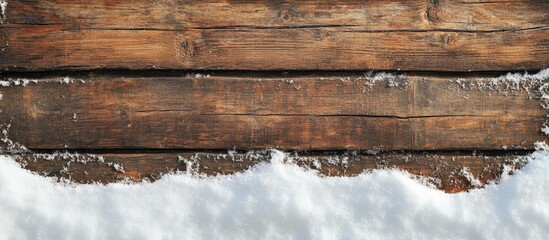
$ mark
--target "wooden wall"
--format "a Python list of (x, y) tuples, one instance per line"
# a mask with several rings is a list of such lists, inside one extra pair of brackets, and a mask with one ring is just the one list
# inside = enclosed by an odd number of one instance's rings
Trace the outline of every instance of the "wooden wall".
[[(353, 163), (326, 164), (318, 171), (325, 175), (356, 175), (364, 170), (382, 167), (397, 167), (413, 173), (442, 179), (438, 187), (449, 192), (465, 190), (472, 186), (461, 170), (467, 169), (484, 183), (498, 177), (504, 164), (520, 166), (515, 159), (534, 149), (534, 142), (548, 139), (541, 130), (548, 114), (541, 104), (538, 88), (546, 79), (520, 85), (494, 79), (506, 72), (533, 72), (549, 67), (549, 1), (512, 0), (503, 2), (423, 0), (399, 1), (174, 1), (136, 1), (7, 0), (0, 20), (0, 121), (3, 137), (2, 153), (13, 155), (29, 169), (51, 176), (62, 176), (78, 182), (98, 181), (109, 182), (122, 178), (155, 179), (163, 172), (187, 169), (186, 158), (199, 159), (201, 172), (212, 174), (240, 171), (268, 158), (268, 153), (246, 155), (247, 151), (273, 148), (298, 152), (302, 157), (297, 162), (305, 167), (316, 167), (312, 163), (347, 158)], [(79, 158), (96, 160), (96, 155), (105, 157), (106, 161), (88, 165)], [(60, 151), (82, 154), (51, 154)], [(115, 171), (118, 165), (126, 167), (124, 171)], [(227, 160), (227, 150), (235, 151)], [(56, 161), (45, 161), (53, 155)]]

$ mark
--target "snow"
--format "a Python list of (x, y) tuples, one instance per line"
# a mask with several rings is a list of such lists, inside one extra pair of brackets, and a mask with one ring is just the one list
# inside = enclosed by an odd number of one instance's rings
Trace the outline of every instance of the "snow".
[(19, 86), (25, 87), (26, 86), (32, 81), (33, 83), (37, 83), (33, 80), (26, 79), (22, 78), (20, 78), (12, 79), (10, 78), (6, 80), (0, 80), (0, 87), (4, 87)]
[(0, 124), (0, 132), (1, 136), (0, 137), (0, 141), (6, 145), (4, 147), (0, 147), (0, 154), (5, 153), (3, 152), (16, 154), (19, 153), (28, 153), (29, 151), (26, 147), (10, 139), (8, 135), (10, 127), (11, 127), (11, 123), (3, 123), (5, 124)]
[(540, 81), (549, 79), (549, 69), (545, 69), (533, 74), (528, 74), (527, 72), (523, 74), (519, 73), (507, 73), (507, 74), (494, 79), (494, 81), (499, 81), (510, 82), (514, 83), (517, 87), (523, 82), (530, 81), (528, 82), (536, 81)]
[(482, 183), (477, 179), (474, 176), (467, 167), (463, 167), (458, 174), (464, 177), (471, 185), (471, 186), (476, 187), (481, 187), (482, 185)]
[(188, 73), (187, 75), (186, 73), (186, 77), (198, 79), (205, 78), (210, 78), (210, 74), (193, 73), (192, 73)]
[(518, 91), (525, 91), (532, 95), (531, 97), (540, 97), (538, 95), (547, 93), (549, 85), (548, 81), (549, 79), (549, 69), (545, 69), (533, 74), (529, 74), (528, 72), (522, 73), (510, 73), (494, 78), (479, 78), (476, 82), (470, 82), (465, 79), (458, 79), (451, 81), (458, 84), (461, 88), (470, 90), (474, 89), (481, 90), (494, 90), (501, 93), (508, 94)]
[(59, 81), (61, 84), (68, 85), (68, 84), (73, 82), (74, 81), (70, 78), (68, 77), (64, 77), (59, 80)]
[(4, 22), (7, 7), (8, 3), (7, 1), (0, 1), (0, 7), (1, 13), (0, 20), (0, 24), (3, 24)]
[(124, 173), (125, 171), (122, 165), (121, 164), (113, 163), (108, 163), (108, 165), (114, 167), (112, 168), (116, 170), (116, 171)]
[(364, 85), (368, 87), (370, 89), (378, 82), (383, 81), (387, 81), (387, 86), (392, 87), (400, 87), (407, 88), (409, 83), (407, 79), (406, 80), (405, 75), (397, 75), (392, 73), (384, 72), (380, 72), (374, 73), (373, 71), (369, 71), (363, 74), (365, 81)]
[(547, 239), (549, 235), (549, 151), (539, 150), (528, 156), (529, 164), (511, 176), (504, 177), (501, 183), (466, 193), (447, 194), (422, 184), (404, 172), (393, 170), (377, 170), (354, 177), (320, 177), (311, 170), (306, 170), (290, 163), (283, 163), (284, 153), (273, 150), (271, 163), (261, 163), (251, 170), (233, 175), (206, 178), (188, 174), (174, 174), (165, 176), (157, 182), (130, 185), (121, 183), (106, 185), (65, 185), (31, 173), (23, 169), (7, 156), (0, 157), (0, 239), (215, 239), (219, 238), (238, 239), (310, 239), (367, 238), (378, 239)]
[(30, 81), (27, 79), (17, 79), (14, 81), (14, 85), (17, 86), (26, 86), (28, 85)]
[(188, 159), (180, 156), (178, 156), (178, 161), (181, 162), (185, 163), (186, 167), (186, 173), (189, 174), (193, 174), (197, 173), (200, 165), (200, 160), (197, 154)]

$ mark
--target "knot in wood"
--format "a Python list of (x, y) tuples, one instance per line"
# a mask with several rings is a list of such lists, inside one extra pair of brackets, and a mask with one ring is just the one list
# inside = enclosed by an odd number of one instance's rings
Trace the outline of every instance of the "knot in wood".
[(458, 38), (457, 34), (443, 34), (441, 38), (442, 44), (443, 47), (447, 48), (451, 48), (456, 46), (457, 44)]
[(283, 22), (290, 22), (297, 16), (297, 12), (295, 10), (291, 9), (282, 9), (284, 10), (280, 10), (277, 15), (277, 20)]
[(425, 15), (426, 20), (427, 20), (430, 22), (440, 22), (442, 19), (442, 14), (440, 10), (436, 7), (429, 7), (426, 12)]
[(180, 42), (181, 51), (185, 59), (189, 59), (195, 56), (199, 53), (200, 49), (200, 46), (191, 40), (186, 39)]

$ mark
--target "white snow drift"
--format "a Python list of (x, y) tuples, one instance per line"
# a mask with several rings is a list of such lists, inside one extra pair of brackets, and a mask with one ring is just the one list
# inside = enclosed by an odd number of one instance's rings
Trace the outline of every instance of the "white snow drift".
[(154, 183), (66, 186), (24, 170), (8, 157), (0, 156), (0, 239), (266, 239), (339, 239), (360, 238), (383, 239), (397, 238), (404, 239), (547, 239), (549, 235), (549, 151), (540, 150), (530, 156), (530, 163), (512, 176), (504, 178), (501, 183), (467, 193), (447, 194), (420, 184), (405, 173), (394, 170), (378, 170), (355, 177), (320, 177), (295, 165), (283, 163), (284, 153), (274, 151), (271, 163), (260, 164), (251, 170), (230, 176), (220, 176), (206, 179), (184, 174), (166, 176)]

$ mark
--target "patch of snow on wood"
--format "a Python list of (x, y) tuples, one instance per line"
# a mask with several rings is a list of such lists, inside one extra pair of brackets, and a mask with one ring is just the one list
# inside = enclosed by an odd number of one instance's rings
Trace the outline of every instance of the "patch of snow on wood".
[(31, 82), (36, 83), (35, 80), (31, 80), (23, 78), (17, 78), (13, 79), (9, 78), (5, 80), (0, 80), (0, 87), (7, 87), (18, 86), (22, 86), (22, 87), (26, 86)]
[(506, 95), (515, 94), (520, 91), (523, 91), (527, 93), (530, 99), (539, 99), (541, 105), (547, 112), (547, 117), (540, 129), (545, 135), (549, 135), (549, 69), (545, 69), (533, 74), (529, 74), (528, 72), (522, 73), (510, 73), (494, 78), (483, 78), (479, 79), (475, 82), (468, 81), (463, 79), (450, 80), (463, 89), (470, 91), (471, 90), (485, 91), (487, 90)]
[(187, 75), (186, 73), (186, 77), (191, 78), (199, 79), (204, 78), (210, 78), (210, 74), (193, 73), (188, 73)]
[(124, 173), (125, 171), (122, 164), (115, 163), (109, 162), (108, 165), (112, 167), (113, 167), (113, 169), (119, 172)]
[(374, 73), (374, 71), (369, 71), (363, 74), (363, 76), (365, 81), (364, 84), (366, 87), (363, 92), (369, 89), (372, 89), (374, 85), (378, 82), (382, 81), (386, 81), (387, 85), (385, 86), (390, 87), (402, 88), (404, 89), (408, 88), (409, 84), (409, 81), (404, 74), (396, 74), (384, 72), (380, 72)]
[(67, 85), (70, 83), (74, 82), (73, 81), (71, 78), (67, 77), (62, 77), (64, 78), (61, 78), (59, 82), (62, 84)]
[(6, 124), (0, 124), (0, 132), (2, 136), (0, 140), (3, 144), (0, 148), (0, 154), (4, 154), (31, 155), (27, 158), (19, 157), (18, 159), (20, 164), (24, 166), (27, 164), (27, 161), (34, 161), (43, 160), (47, 161), (62, 160), (68, 162), (63, 166), (63, 170), (59, 173), (70, 175), (70, 167), (71, 163), (86, 164), (90, 162), (93, 162), (101, 164), (105, 163), (117, 171), (123, 173), (125, 172), (122, 164), (106, 161), (105, 161), (104, 157), (92, 154), (85, 154), (73, 153), (66, 151), (62, 152), (58, 151), (51, 153), (37, 153), (28, 149), (23, 145), (10, 139), (9, 136), (9, 130), (11, 127), (11, 122)]
[(459, 78), (451, 81), (457, 84), (463, 89), (470, 90), (493, 90), (505, 94), (511, 94), (517, 91), (525, 91), (532, 95), (538, 95), (540, 88), (545, 88), (548, 86), (544, 86), (549, 82), (549, 69), (546, 69), (534, 74), (524, 73), (510, 73), (494, 78), (479, 78), (474, 82)]
[(4, 24), (4, 21), (6, 17), (6, 11), (8, 3), (7, 1), (0, 1), (0, 7), (1, 13), (0, 20), (0, 24)]
[(26, 86), (28, 85), (30, 81), (27, 79), (17, 79), (14, 81), (14, 85), (17, 86)]
[(197, 153), (188, 159), (180, 156), (178, 156), (178, 160), (180, 163), (184, 163), (186, 167), (185, 170), (187, 175), (193, 175), (198, 174), (198, 171), (200, 167), (200, 158)]
[(2, 136), (1, 135), (0, 141), (5, 144), (3, 144), (0, 148), (0, 154), (8, 153), (10, 154), (29, 153), (30, 151), (24, 146), (14, 141), (9, 138), (9, 131), (11, 127), (11, 121), (10, 123), (6, 123), (0, 124), (0, 132)]
[(463, 177), (468, 181), (469, 181), (470, 185), (477, 188), (482, 186), (482, 183), (477, 179), (474, 176), (467, 167), (464, 167), (460, 170), (459, 175)]

